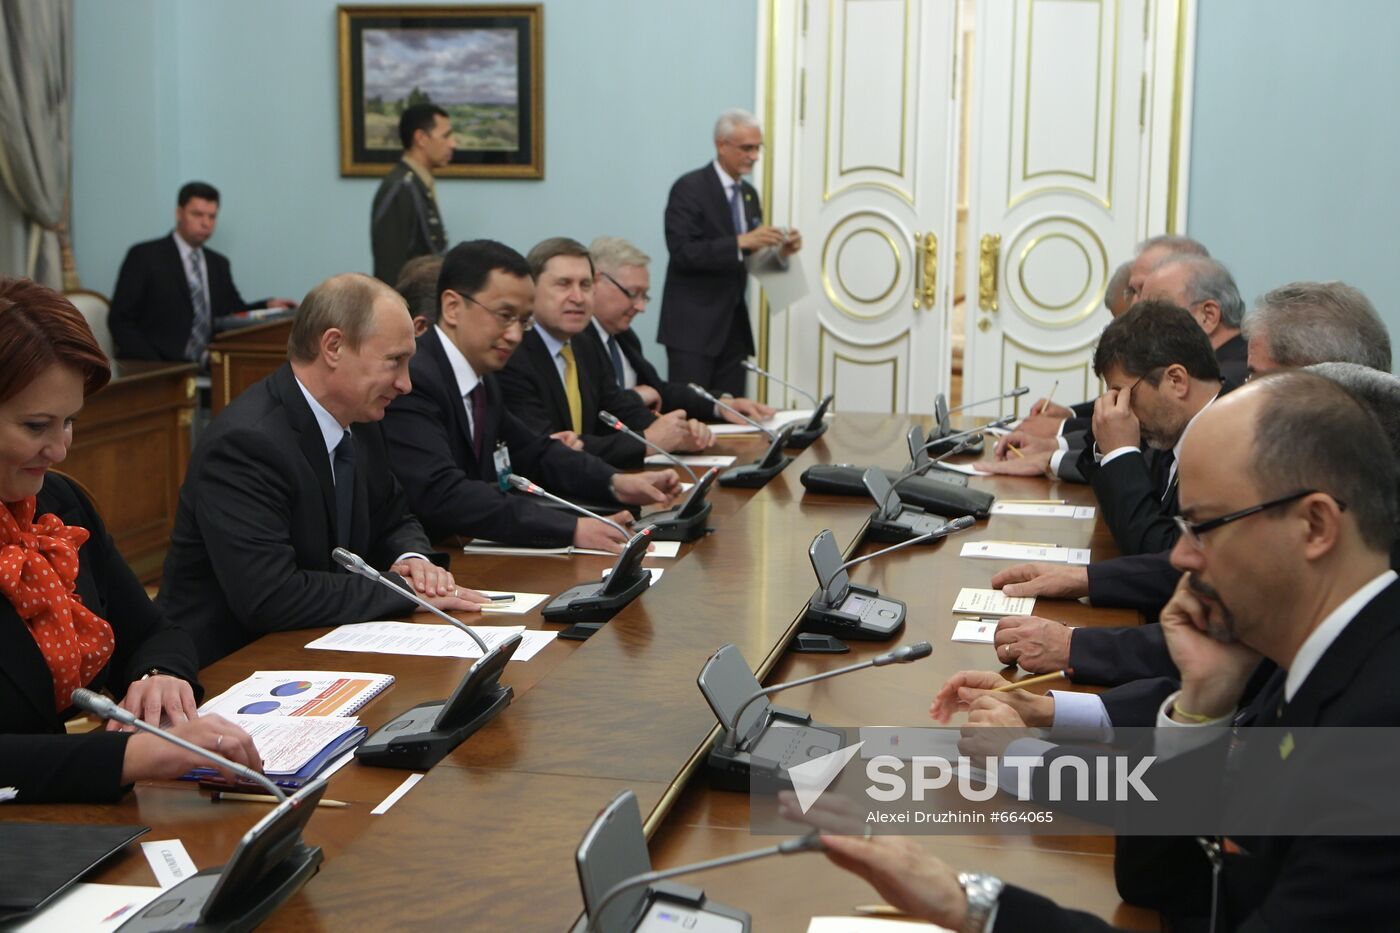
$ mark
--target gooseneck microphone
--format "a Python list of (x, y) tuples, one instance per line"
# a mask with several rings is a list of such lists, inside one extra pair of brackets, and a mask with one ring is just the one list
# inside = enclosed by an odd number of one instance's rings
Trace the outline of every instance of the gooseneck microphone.
[(1015, 416), (1006, 416), (975, 428), (931, 439), (922, 446), (921, 451), (927, 451), (939, 445), (980, 434), (991, 428), (1003, 428), (1015, 420)]
[[(896, 489), (902, 484), (915, 477), (924, 475), (935, 466), (943, 461), (964, 451), (972, 445), (970, 439), (964, 438), (956, 443), (954, 447), (935, 457), (931, 458), (921, 465), (911, 467), (907, 470), (892, 483), (880, 501), (878, 515), (882, 517), (887, 517), (887, 511), (891, 498), (895, 496)], [(944, 442), (950, 438), (943, 438)]]
[(523, 492), (549, 499), (585, 517), (599, 520), (615, 528), (623, 536), (624, 540), (630, 539), (631, 535), (625, 528), (616, 522), (604, 516), (598, 515), (576, 504), (549, 492), (522, 475), (513, 473), (507, 477), (508, 484)]
[(774, 431), (722, 401), (702, 387), (695, 383), (689, 383), (688, 386), (699, 395), (724, 410), (738, 417), (748, 424), (756, 428), (768, 436), (770, 440), (776, 440), (778, 434)]
[(1021, 396), (1027, 394), (1030, 390), (1030, 386), (1019, 386), (1000, 395), (962, 404), (949, 410), (949, 414), (955, 413), (962, 410), (993, 402)]
[(974, 517), (966, 515), (948, 521), (931, 531), (845, 562), (838, 567), (827, 581), (820, 581), (824, 597), (828, 603), (834, 601), (840, 594), (829, 593), (828, 588), (832, 581), (839, 577), (841, 573), (859, 564), (910, 546), (943, 537), (955, 532), (966, 529), (977, 523)]
[(821, 851), (825, 848), (818, 831), (813, 831), (803, 836), (785, 840), (779, 844), (748, 852), (735, 854), (667, 869), (650, 871), (625, 878), (607, 890), (590, 911), (584, 933), (631, 933), (631, 931), (602, 930), (598, 925), (608, 905), (626, 891), (682, 875), (701, 872), (756, 860), (776, 855), (789, 855), (808, 852)]
[(747, 370), (793, 390), (811, 401), (816, 406), (820, 406), (820, 400), (810, 393), (796, 385), (782, 379), (747, 360), (743, 360), (742, 365)]
[(166, 730), (146, 722), (101, 694), (86, 688), (76, 688), (70, 698), (73, 704), (104, 719), (110, 719), (152, 734), (181, 748), (205, 759), (249, 782), (259, 784), (279, 802), (287, 800), (287, 795), (275, 783), (259, 772), (197, 745)]
[(480, 636), (464, 623), (434, 606), (410, 588), (401, 586), (379, 572), (357, 555), (344, 548), (337, 547), (332, 552), (333, 559), (348, 571), (366, 577), (387, 587), (468, 634), (481, 649), (484, 656), (492, 650)]
[(738, 739), (738, 725), (748, 707), (760, 699), (786, 689), (804, 685), (873, 667), (910, 663), (930, 656), (933, 650), (930, 642), (924, 641), (900, 647), (859, 663), (764, 688), (750, 695), (740, 704), (730, 722), (725, 724), (727, 730), (726, 743), (733, 745)]
[(642, 434), (631, 429), (618, 418), (606, 410), (601, 410), (598, 414), (600, 420), (606, 425), (638, 441), (662, 455), (665, 459), (679, 467), (689, 475), (692, 483), (698, 483), (698, 477), (692, 469), (672, 454), (648, 439)]

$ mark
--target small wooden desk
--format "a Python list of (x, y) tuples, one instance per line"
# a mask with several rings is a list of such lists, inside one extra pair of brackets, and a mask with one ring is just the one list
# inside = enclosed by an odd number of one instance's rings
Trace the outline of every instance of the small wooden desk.
[(111, 383), (87, 400), (77, 422), (68, 456), (60, 468), (88, 489), (119, 549), (142, 581), (151, 582), (158, 579), (174, 521), (179, 493), (190, 454), (190, 432), (195, 403), (195, 365), (188, 363), (117, 361)]
[(275, 371), (287, 360), (287, 344), (292, 322), (290, 318), (224, 332), (214, 338), (209, 347), (211, 386), (211, 412), (215, 417), (235, 398), (254, 383)]

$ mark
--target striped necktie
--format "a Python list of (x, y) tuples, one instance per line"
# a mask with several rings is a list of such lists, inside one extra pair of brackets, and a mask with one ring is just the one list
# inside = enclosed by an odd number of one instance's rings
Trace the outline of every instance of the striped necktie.
[(201, 250), (195, 249), (189, 253), (191, 300), (194, 312), (190, 334), (185, 351), (187, 359), (200, 364), (210, 341), (212, 330), (212, 323), (207, 294), (204, 287)]

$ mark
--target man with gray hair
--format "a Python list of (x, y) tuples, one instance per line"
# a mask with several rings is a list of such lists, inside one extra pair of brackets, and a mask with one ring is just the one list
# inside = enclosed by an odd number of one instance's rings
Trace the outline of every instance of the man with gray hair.
[[(683, 382), (662, 380), (656, 369), (644, 356), (640, 339), (631, 328), (632, 321), (645, 311), (650, 299), (649, 255), (621, 237), (603, 236), (595, 239), (589, 247), (594, 266), (594, 312), (591, 325), (578, 336), (585, 340), (597, 339), (612, 366), (612, 373), (619, 387), (635, 392), (649, 408), (659, 413), (682, 408), (689, 417), (707, 421), (727, 420), (742, 424), (742, 419), (705, 399)], [(764, 419), (774, 415), (774, 409), (750, 399), (726, 397), (724, 402), (736, 411), (755, 419)]]
[(1249, 375), (1259, 375), (1283, 368), (1298, 368), (1322, 362), (1349, 362), (1387, 372), (1391, 370), (1391, 346), (1387, 328), (1366, 296), (1360, 290), (1341, 282), (1296, 282), (1276, 288), (1259, 298), (1243, 324), (1243, 337), (1247, 344)]
[(1247, 376), (1246, 345), (1240, 333), (1244, 312), (1244, 305), (1233, 277), (1224, 265), (1211, 257), (1192, 254), (1176, 254), (1168, 257), (1148, 273), (1141, 286), (1141, 300), (1164, 300), (1187, 309), (1209, 338), (1225, 380), (1235, 385), (1243, 384)]
[(762, 133), (753, 114), (741, 110), (729, 110), (719, 117), (714, 130), (715, 160), (684, 175), (672, 185), (664, 217), (665, 234), (670, 258), (666, 274), (658, 339), (668, 350), (669, 379), (682, 383), (696, 383), (717, 392), (743, 396), (747, 378), (741, 362), (755, 351), (745, 295), (749, 263), (765, 263), (775, 256), (781, 262), (802, 248), (801, 234), (764, 224), (757, 190), (742, 177), (750, 173), (763, 148)]
[(1209, 257), (1209, 253), (1206, 247), (1198, 241), (1186, 236), (1169, 234), (1151, 237), (1142, 241), (1137, 245), (1131, 267), (1128, 288), (1129, 304), (1135, 303), (1142, 298), (1142, 286), (1148, 274), (1169, 257), (1177, 255), (1193, 255)]

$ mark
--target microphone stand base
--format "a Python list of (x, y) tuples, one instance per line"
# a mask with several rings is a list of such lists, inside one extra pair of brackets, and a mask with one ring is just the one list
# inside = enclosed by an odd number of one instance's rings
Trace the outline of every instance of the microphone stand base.
[(783, 455), (775, 465), (765, 466), (759, 461), (730, 468), (720, 475), (718, 482), (721, 486), (741, 488), (761, 488), (788, 465), (793, 459)]
[(399, 769), (428, 770), (507, 707), (513, 698), (513, 688), (497, 684), (495, 688), (478, 697), (460, 717), (460, 723), (451, 727), (432, 728), (446, 701), (432, 702), (415, 706), (383, 726), (361, 744), (356, 751), (356, 759), (365, 765)]
[[(906, 604), (899, 600), (881, 596), (875, 588), (851, 584), (837, 606), (822, 605), (823, 591), (819, 588), (810, 601), (804, 613), (801, 630), (853, 640), (882, 641), (895, 637), (904, 627), (907, 610)], [(853, 609), (860, 608), (860, 612), (842, 611), (847, 606)]]
[(802, 428), (794, 430), (789, 437), (786, 446), (791, 449), (804, 449), (810, 445), (827, 431), (828, 425), (826, 421), (822, 420), (814, 426), (810, 424)]
[(634, 532), (647, 528), (652, 528), (652, 540), (663, 541), (690, 542), (702, 537), (707, 533), (706, 522), (712, 510), (712, 503), (707, 501), (694, 514), (683, 518), (679, 517), (679, 513), (684, 509), (684, 505), (647, 514), (634, 525)]

